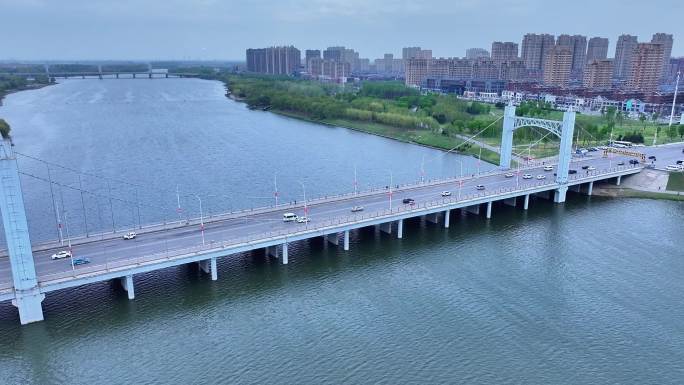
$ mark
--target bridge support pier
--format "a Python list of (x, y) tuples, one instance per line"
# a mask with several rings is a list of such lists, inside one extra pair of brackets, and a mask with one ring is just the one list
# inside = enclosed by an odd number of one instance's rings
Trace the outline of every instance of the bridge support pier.
[(566, 201), (566, 196), (568, 188), (567, 186), (562, 186), (555, 190), (554, 191), (554, 202), (557, 203), (562, 203)]
[(439, 222), (439, 217), (440, 213), (432, 213), (434, 214), (429, 214), (425, 215), (425, 217), (426, 221), (427, 221), (434, 224), (438, 224)]
[(380, 232), (381, 231), (385, 233), (390, 234), (392, 233), (392, 222), (387, 222), (379, 225)]
[(34, 289), (21, 291), (16, 291), (16, 298), (12, 300), (12, 304), (18, 309), (20, 322), (23, 325), (34, 322), (43, 321), (44, 319), (42, 308), (42, 302), (45, 297), (45, 295), (39, 292), (37, 288)]
[(279, 258), (278, 246), (277, 245), (275, 246), (270, 246), (265, 248), (265, 250), (266, 256), (276, 258), (276, 259)]
[(617, 176), (616, 181), (616, 185), (619, 186), (620, 186), (621, 182), (621, 177), (623, 176), (619, 175), (621, 176)]
[(587, 195), (590, 196), (591, 196), (593, 192), (593, 188), (594, 182), (592, 181), (593, 182), (589, 182), (588, 187)]
[(469, 206), (465, 207), (466, 212), (477, 215), (479, 215), (480, 211), (480, 206), (478, 203), (477, 205)]
[(450, 210), (446, 210), (444, 213), (444, 228), (449, 228), (450, 222)]
[(120, 282), (122, 286), (123, 289), (127, 292), (128, 298), (129, 300), (133, 300), (135, 297), (135, 292), (134, 288), (133, 275), (127, 275), (125, 276), (120, 278)]
[(528, 210), (529, 206), (529, 201), (530, 195), (528, 194), (526, 194), (524, 200), (524, 204), (523, 206), (524, 210)]
[(287, 265), (289, 261), (288, 246), (288, 244), (287, 243), (283, 243), (282, 246), (282, 264)]
[(215, 257), (214, 257), (207, 260), (199, 261), (198, 263), (200, 268), (204, 273), (211, 274), (211, 279), (215, 281), (216, 279), (217, 281), (217, 270), (216, 266), (217, 262)]
[(349, 249), (349, 241), (350, 237), (349, 230), (347, 230), (345, 231), (344, 232), (343, 247), (345, 251), (348, 251)]
[(397, 221), (397, 237), (398, 239), (402, 239), (403, 237), (403, 219), (401, 219)]
[(517, 198), (515, 197), (511, 198), (508, 198), (503, 200), (503, 203), (506, 205), (514, 207), (516, 206)]
[(491, 218), (492, 212), (492, 207), (493, 201), (489, 201), (487, 204), (486, 218), (489, 219)]
[(337, 246), (339, 245), (339, 234), (337, 233), (334, 233), (330, 234), (326, 234), (324, 237), (327, 241)]

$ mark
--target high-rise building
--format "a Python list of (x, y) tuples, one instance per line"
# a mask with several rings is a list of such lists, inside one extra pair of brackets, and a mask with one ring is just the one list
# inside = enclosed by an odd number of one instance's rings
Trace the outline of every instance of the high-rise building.
[(328, 59), (315, 58), (311, 60), (310, 66), (311, 68), (310, 75), (315, 78), (322, 80), (326, 80), (338, 82), (349, 76), (351, 72), (350, 63)]
[(418, 51), (416, 55), (417, 55), (416, 58), (425, 59), (432, 59), (432, 50), (428, 49), (420, 49), (422, 50)]
[(323, 52), (323, 59), (332, 60), (339, 61), (337, 62), (342, 62), (345, 55), (345, 47), (341, 46), (337, 46), (333, 47), (329, 47), (325, 50)]
[(406, 60), (414, 58), (417, 58), (420, 51), (421, 51), (421, 47), (405, 47), (403, 48), (402, 49), (402, 59)]
[(321, 51), (319, 50), (305, 50), (305, 67), (310, 74), (311, 70), (310, 64), (312, 59), (321, 58)]
[(405, 69), (405, 84), (409, 86), (420, 86), (422, 82), (428, 75), (430, 64), (431, 59), (417, 58), (410, 58), (406, 60)]
[(633, 55), (638, 43), (637, 36), (622, 34), (624, 35), (619, 36), (616, 47), (614, 62), (614, 77), (621, 79), (627, 78), (630, 73), (630, 67)]
[(662, 44), (664, 49), (663, 68), (663, 72), (664, 74), (668, 71), (669, 63), (671, 56), (672, 49), (673, 43), (673, 35), (664, 33), (657, 33), (652, 36), (651, 43), (658, 43)]
[(543, 70), (546, 54), (555, 46), (555, 39), (553, 35), (547, 34), (526, 34), (523, 39), (522, 46), (521, 57), (525, 64), (527, 69), (536, 71)]
[(279, 47), (273, 47), (257, 49), (247, 49), (246, 54), (247, 70), (251, 72), (273, 74), (290, 75), (296, 72), (301, 63), (301, 58), (300, 51), (293, 46), (283, 46)]
[(573, 53), (572, 62), (572, 67), (571, 69), (573, 77), (577, 77), (581, 76), (586, 61), (587, 47), (587, 40), (586, 36), (578, 35), (569, 35), (563, 34), (558, 37), (557, 41), (557, 45), (570, 47)]
[(607, 59), (608, 52), (609, 42), (608, 38), (596, 37), (592, 37), (588, 42), (588, 46), (586, 58), (587, 64), (596, 60), (603, 60)]
[(600, 60), (594, 60), (586, 64), (584, 71), (583, 82), (584, 87), (591, 89), (610, 89), (612, 85), (613, 61), (606, 59), (602, 59)]
[(556, 45), (549, 50), (546, 57), (543, 72), (543, 80), (545, 85), (565, 87), (568, 84), (572, 68), (573, 51), (572, 47), (561, 45)]
[(486, 49), (480, 48), (470, 48), (466, 50), (466, 58), (469, 59), (475, 59), (490, 58), (490, 53)]
[(491, 49), (491, 59), (498, 63), (516, 60), (518, 59), (518, 44), (513, 42), (493, 42)]
[(652, 94), (658, 90), (659, 82), (663, 73), (663, 65), (662, 65), (665, 48), (663, 44), (657, 43), (638, 43), (636, 48), (633, 53), (630, 68), (630, 73), (627, 84), (627, 89)]
[(498, 64), (500, 73), (499, 79), (504, 80), (520, 80), (524, 78), (526, 73), (525, 69), (525, 65), (523, 61), (518, 59), (519, 60), (511, 60), (503, 62)]

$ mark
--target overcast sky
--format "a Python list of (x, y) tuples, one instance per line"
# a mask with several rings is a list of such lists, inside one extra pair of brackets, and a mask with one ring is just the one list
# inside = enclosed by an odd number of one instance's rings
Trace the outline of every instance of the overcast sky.
[(609, 37), (611, 43), (609, 56), (613, 56), (616, 37), (624, 33), (638, 35), (640, 41), (648, 41), (654, 32), (674, 33), (673, 56), (684, 56), (684, 0), (568, 0), (564, 1), (536, 0), (240, 0), (0, 0), (0, 59), (229, 59), (244, 60), (245, 48), (292, 44), (301, 50), (341, 45), (356, 49), (364, 57), (374, 59), (387, 52), (400, 56), (402, 47), (415, 45), (432, 49), (435, 56), (464, 56), (466, 47), (490, 48), (492, 40), (520, 42), (525, 32), (561, 34), (565, 33)]

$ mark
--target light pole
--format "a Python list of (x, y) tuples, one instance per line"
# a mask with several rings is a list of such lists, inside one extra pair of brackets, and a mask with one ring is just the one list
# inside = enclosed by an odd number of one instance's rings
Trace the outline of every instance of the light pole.
[(358, 188), (357, 171), (357, 167), (355, 163), (354, 168), (354, 194), (357, 195), (358, 195)]
[(306, 194), (306, 189), (304, 184), (300, 181), (297, 182), (301, 185), (301, 186), (303, 190), (304, 206), (304, 215), (307, 219), (308, 217), (308, 210)]
[(65, 228), (67, 237), (68, 248), (70, 256), (72, 271), (75, 270), (74, 264), (73, 261), (73, 257), (72, 246), (70, 240), (70, 235), (68, 225), (67, 213), (68, 212), (64, 211)]
[(182, 210), (180, 202), (180, 199), (179, 186), (177, 183), (176, 190), (177, 204), (177, 208), (176, 210), (178, 214), (179, 221), (179, 225), (182, 221), (182, 217), (181, 216)]
[(192, 195), (197, 199), (199, 203), (200, 217), (200, 225), (202, 240), (202, 245), (205, 245), (205, 238), (204, 229), (203, 216), (202, 203), (201, 199), (198, 195), (194, 194)]
[(278, 206), (278, 197), (279, 197), (277, 185), (277, 176), (278, 175), (274, 174), (274, 190), (275, 206)]
[(392, 208), (392, 198), (393, 180), (393, 175), (391, 169), (390, 171), (390, 176), (389, 195), (389, 209), (391, 212)]
[(669, 127), (671, 127), (673, 123), (674, 114), (675, 110), (677, 95), (678, 91), (678, 87), (681, 73), (681, 71), (677, 71), (677, 76), (675, 88), (675, 92), (674, 92), (672, 105), (670, 118), (669, 123)]

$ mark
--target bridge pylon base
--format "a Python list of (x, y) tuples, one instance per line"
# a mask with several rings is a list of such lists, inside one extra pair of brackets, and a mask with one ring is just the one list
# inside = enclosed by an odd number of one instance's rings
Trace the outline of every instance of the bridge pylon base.
[(566, 186), (562, 186), (560, 187), (554, 191), (554, 202), (557, 203), (563, 203), (566, 201), (566, 197), (568, 189), (568, 187)]
[(18, 291), (16, 293), (16, 298), (12, 302), (13, 305), (18, 308), (20, 320), (20, 324), (24, 325), (35, 322), (43, 321), (44, 319), (42, 308), (42, 302), (45, 297), (37, 288), (32, 290)]

